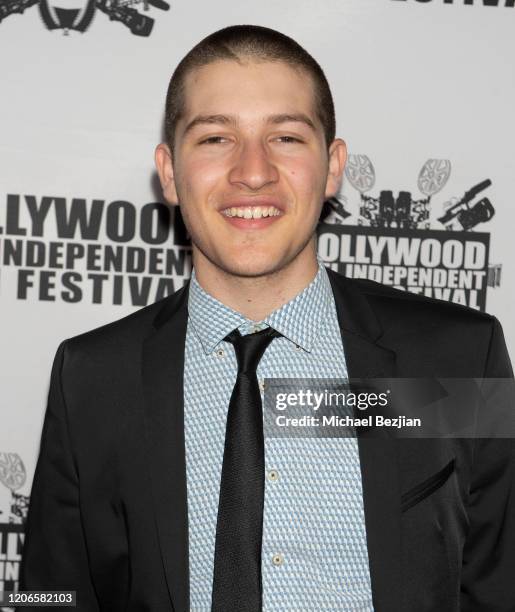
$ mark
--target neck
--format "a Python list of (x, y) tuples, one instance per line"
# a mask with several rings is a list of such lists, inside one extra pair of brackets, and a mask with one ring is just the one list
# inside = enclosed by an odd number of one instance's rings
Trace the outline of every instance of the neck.
[(281, 268), (268, 274), (260, 276), (241, 276), (229, 273), (214, 264), (206, 258), (194, 246), (193, 253), (193, 263), (197, 280), (204, 290), (219, 301), (253, 321), (260, 321), (289, 301), (304, 289), (316, 276), (318, 269), (314, 240), (312, 240), (302, 252), (290, 262)]

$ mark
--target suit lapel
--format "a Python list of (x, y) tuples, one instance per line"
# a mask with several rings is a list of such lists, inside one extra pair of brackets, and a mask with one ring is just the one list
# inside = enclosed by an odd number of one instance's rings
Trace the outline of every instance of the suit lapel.
[[(401, 579), (401, 545), (399, 476), (395, 441), (387, 438), (379, 438), (377, 432), (371, 430), (358, 435), (358, 442), (362, 477), (363, 497), (370, 569), (375, 612), (399, 612), (402, 608), (399, 600), (402, 596)], [(395, 352), (380, 343), (382, 328), (367, 299), (353, 283), (329, 269), (328, 273), (331, 283), (336, 305), (349, 378), (393, 378), (395, 374)]]
[(161, 551), (168, 588), (175, 612), (189, 612), (189, 600), (188, 528), (184, 425), (183, 382), (184, 356), (187, 322), (187, 307), (188, 285), (170, 297), (156, 319), (153, 332), (144, 342), (142, 360), (143, 389), (145, 398), (144, 413), (145, 431), (153, 497), (153, 504)]

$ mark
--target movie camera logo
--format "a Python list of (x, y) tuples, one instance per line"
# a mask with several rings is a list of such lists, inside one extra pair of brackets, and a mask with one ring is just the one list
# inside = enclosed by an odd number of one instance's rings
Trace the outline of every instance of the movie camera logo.
[(29, 497), (18, 492), (26, 484), (26, 472), (25, 467), (19, 455), (15, 453), (5, 452), (0, 452), (0, 592), (11, 591), (18, 591), (19, 575), (24, 536), (24, 530), (28, 512)]
[[(349, 199), (342, 194), (325, 202), (321, 220), (324, 224), (319, 234), (319, 253), (328, 265), (350, 277), (365, 278), (441, 299), (445, 299), (484, 310), (486, 306), (486, 286), (496, 287), (500, 285), (501, 265), (488, 265), (489, 234), (476, 231), (495, 215), (495, 209), (485, 192), (492, 184), (489, 178), (474, 184), (463, 194), (449, 198), (436, 207), (434, 198), (447, 184), (451, 174), (451, 162), (444, 159), (428, 159), (419, 171), (417, 184), (419, 196), (403, 189), (397, 193), (389, 189), (375, 191), (376, 173), (371, 161), (367, 155), (350, 155), (345, 172), (348, 182), (359, 195), (356, 225), (349, 225), (347, 220), (353, 216), (349, 209)], [(431, 227), (431, 213), (437, 217), (438, 228)], [(329, 225), (336, 226), (333, 231), (328, 230)]]
[[(451, 5), (456, 4), (481, 6), (486, 7), (498, 7), (513, 8), (515, 5), (515, 0), (493, 0), (413, 0), (416, 2), (422, 4), (426, 4), (432, 2), (435, 4), (444, 4)], [(395, 1), (408, 1), (406, 0), (392, 0)]]
[[(27, 8), (38, 5), (40, 15), (45, 26), (50, 30), (61, 29), (66, 36), (72, 30), (83, 33), (88, 29), (98, 9), (107, 15), (111, 21), (118, 21), (128, 28), (133, 35), (148, 37), (153, 29), (154, 19), (144, 13), (149, 12), (151, 6), (167, 12), (171, 6), (165, 0), (4, 0), (0, 5), (0, 22), (11, 14), (24, 12)], [(143, 12), (137, 11), (140, 6)]]

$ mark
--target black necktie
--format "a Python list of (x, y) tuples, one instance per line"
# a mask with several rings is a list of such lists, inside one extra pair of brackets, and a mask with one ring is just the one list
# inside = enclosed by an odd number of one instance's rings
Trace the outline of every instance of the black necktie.
[(242, 336), (236, 328), (224, 339), (234, 345), (238, 366), (237, 379), (232, 393), (228, 410), (218, 512), (215, 549), (212, 600), (212, 612), (262, 612), (262, 600), (261, 556), (265, 473), (262, 405), (256, 370), (260, 360), (270, 342), (282, 334), (269, 327), (259, 332)]

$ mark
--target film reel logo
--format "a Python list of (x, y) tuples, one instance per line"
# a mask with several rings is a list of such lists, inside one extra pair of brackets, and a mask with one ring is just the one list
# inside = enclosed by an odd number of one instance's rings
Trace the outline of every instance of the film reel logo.
[(0, 452), (0, 482), (9, 489), (11, 496), (10, 506), (8, 518), (8, 523), (25, 523), (28, 511), (29, 497), (16, 492), (26, 483), (26, 470), (22, 460), (17, 453), (10, 453)]
[(448, 160), (428, 159), (420, 170), (418, 180), (418, 188), (425, 197), (418, 199), (414, 199), (410, 191), (399, 191), (396, 197), (392, 190), (381, 190), (378, 196), (372, 196), (365, 194), (375, 186), (376, 177), (374, 167), (370, 159), (365, 155), (351, 155), (346, 171), (346, 176), (350, 183), (360, 194), (361, 199), (359, 224), (365, 224), (375, 227), (379, 227), (411, 229), (429, 229), (429, 221), (431, 198), (437, 193), (442, 190), (450, 177), (451, 165)]

